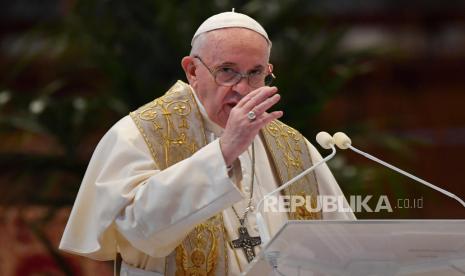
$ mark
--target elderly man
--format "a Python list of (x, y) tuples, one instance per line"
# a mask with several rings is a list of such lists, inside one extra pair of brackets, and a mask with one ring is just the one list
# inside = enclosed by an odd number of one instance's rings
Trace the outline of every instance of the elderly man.
[[(282, 111), (267, 112), (280, 98), (277, 88), (266, 86), (272, 75), (273, 66), (269, 62), (271, 42), (261, 25), (245, 14), (226, 12), (211, 17), (202, 24), (193, 37), (191, 54), (183, 58), (181, 63), (189, 84), (179, 81), (163, 96), (141, 107), (115, 124), (101, 140), (90, 162), (60, 245), (60, 249), (99, 260), (113, 260), (118, 254), (122, 257), (121, 275), (238, 275), (257, 253), (261, 243), (253, 213), (253, 207), (266, 194), (322, 158), (315, 149), (295, 130), (276, 120), (283, 115)], [(287, 189), (285, 194), (310, 196), (325, 195), (341, 196), (342, 192), (327, 167), (324, 165)], [(270, 233), (274, 234), (287, 219), (353, 219), (353, 213), (323, 213), (300, 209), (290, 213), (268, 212), (264, 214)]]

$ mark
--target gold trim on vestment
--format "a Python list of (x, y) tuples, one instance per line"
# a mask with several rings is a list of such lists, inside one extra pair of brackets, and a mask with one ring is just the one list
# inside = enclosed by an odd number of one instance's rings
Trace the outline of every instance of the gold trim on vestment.
[[(275, 119), (261, 130), (266, 146), (271, 154), (275, 169), (280, 181), (280, 185), (285, 183), (303, 171), (303, 170), (312, 166), (311, 156), (304, 137), (296, 130)], [(284, 194), (290, 196), (301, 196), (307, 200), (307, 196), (311, 200), (310, 205), (315, 210), (317, 206), (317, 196), (319, 195), (317, 179), (314, 170), (301, 179), (284, 189)], [(289, 212), (289, 219), (299, 220), (322, 219), (321, 212), (312, 212), (308, 211), (305, 205), (298, 206), (296, 212)]]
[[(205, 127), (200, 112), (193, 95), (190, 86), (182, 82), (178, 81), (165, 95), (141, 107), (130, 114), (144, 138), (158, 169), (162, 170), (189, 157), (199, 149), (206, 145)], [(175, 250), (166, 258), (165, 275), (227, 275), (227, 255), (222, 213), (220, 213), (195, 227)]]
[[(192, 87), (179, 80), (165, 95), (141, 107), (130, 114), (146, 143), (154, 160), (156, 169), (162, 170), (189, 157), (199, 149), (206, 145), (205, 126), (200, 112), (193, 95)], [(165, 266), (165, 275), (174, 275), (178, 276), (189, 275), (228, 275), (228, 260), (225, 228), (222, 213), (220, 212), (194, 228), (174, 251), (166, 257)], [(278, 121), (274, 121), (265, 127), (262, 133), (266, 141), (265, 146), (271, 154), (270, 160), (282, 184), (296, 175), (298, 171), (311, 166), (310, 154), (303, 138), (298, 132)], [(310, 174), (314, 177), (307, 176), (295, 184), (297, 193), (303, 193), (314, 196), (318, 194), (315, 175)], [(290, 218), (301, 219), (315, 218), (315, 214), (309, 214), (298, 212)], [(296, 194), (288, 191), (287, 194)], [(306, 185), (312, 187), (306, 189)]]

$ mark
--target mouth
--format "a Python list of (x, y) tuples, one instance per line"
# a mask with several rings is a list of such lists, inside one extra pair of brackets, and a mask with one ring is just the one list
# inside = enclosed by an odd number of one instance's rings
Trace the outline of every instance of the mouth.
[(230, 109), (234, 108), (237, 104), (237, 102), (231, 102), (226, 104)]

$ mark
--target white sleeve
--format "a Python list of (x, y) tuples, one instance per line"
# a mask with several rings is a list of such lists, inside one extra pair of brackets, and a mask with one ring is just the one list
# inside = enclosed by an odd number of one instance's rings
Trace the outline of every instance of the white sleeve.
[(243, 198), (241, 193), (228, 177), (226, 166), (217, 140), (203, 147), (190, 157), (161, 171), (157, 169), (142, 136), (130, 117), (126, 116), (111, 129), (102, 139), (97, 147), (89, 164), (60, 245), (61, 249), (96, 259), (111, 259), (115, 253), (117, 236), (121, 235), (138, 249), (154, 257), (163, 257), (169, 254), (182, 240), (193, 227)]
[[(315, 169), (315, 173), (317, 178), (319, 193), (322, 196), (335, 196), (341, 198), (343, 201), (343, 209), (347, 210), (351, 208), (350, 207), (341, 189), (327, 165), (325, 162)], [(328, 220), (355, 220), (356, 218), (352, 211), (346, 212), (339, 212), (323, 212), (323, 219)], [(306, 141), (314, 164), (323, 159), (315, 147), (307, 141)]]

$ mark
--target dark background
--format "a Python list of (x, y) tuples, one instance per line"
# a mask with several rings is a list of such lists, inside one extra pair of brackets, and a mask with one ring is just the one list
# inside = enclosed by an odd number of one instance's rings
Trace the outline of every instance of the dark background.
[[(454, 193), (465, 199), (463, 180), (465, 143), (465, 1), (362, 1), (227, 1), (157, 1), (51, 0), (35, 1), (20, 0), (2, 3), (0, 10), (0, 193), (0, 275), (50, 274), (55, 275), (90, 275), (111, 273), (110, 267), (58, 252), (56, 248), (88, 162), (97, 142), (111, 125), (137, 107), (161, 95), (178, 79), (185, 79), (179, 61), (189, 51), (191, 37), (200, 23), (213, 14), (231, 9), (248, 14), (263, 24), (273, 42), (272, 58), (277, 78), (275, 83), (283, 97), (279, 108), (285, 111), (283, 121), (297, 128), (312, 142), (319, 131), (344, 131), (350, 135), (354, 145)], [(347, 195), (374, 195), (369, 205), (374, 208), (380, 195), (387, 195), (395, 212), (357, 213), (358, 218), (385, 219), (465, 219), (465, 209), (453, 200), (353, 153), (340, 151), (330, 165), (341, 187)], [(422, 208), (412, 205), (422, 199)]]

